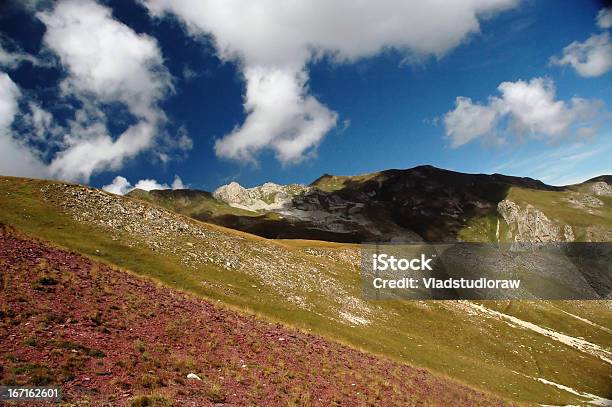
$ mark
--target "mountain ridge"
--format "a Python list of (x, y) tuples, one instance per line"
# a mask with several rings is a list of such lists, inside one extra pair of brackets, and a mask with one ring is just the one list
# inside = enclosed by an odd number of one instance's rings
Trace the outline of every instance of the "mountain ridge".
[[(211, 193), (201, 192), (201, 208), (194, 202), (185, 202), (184, 193), (167, 190), (147, 193), (135, 192), (130, 194), (154, 202), (197, 219), (271, 238), (310, 239), (354, 243), (366, 241), (425, 241), (438, 242), (477, 239), (491, 240), (491, 233), (498, 236), (497, 222), (506, 220), (500, 205), (502, 201), (512, 201), (514, 195), (532, 194), (537, 201), (537, 195), (550, 194), (563, 206), (572, 206), (577, 217), (579, 206), (594, 215), (602, 210), (590, 206), (605, 206), (600, 197), (612, 194), (609, 181), (612, 177), (603, 175), (576, 185), (552, 186), (530, 177), (518, 177), (499, 174), (467, 174), (426, 165), (403, 170), (391, 169), (373, 173), (350, 176), (323, 175), (308, 185), (292, 184), (286, 186), (269, 183), (247, 189), (235, 182), (220, 187)], [(551, 226), (541, 236), (577, 239), (604, 239), (608, 232), (580, 230), (578, 234), (566, 228), (574, 226), (565, 221), (558, 221), (546, 213), (552, 208), (534, 207)], [(527, 205), (534, 206), (528, 199), (522, 206), (526, 216), (533, 211), (527, 209)], [(555, 228), (568, 230), (565, 234), (553, 232)], [(473, 230), (486, 228), (475, 235)], [(578, 224), (577, 228), (585, 228), (584, 224)]]

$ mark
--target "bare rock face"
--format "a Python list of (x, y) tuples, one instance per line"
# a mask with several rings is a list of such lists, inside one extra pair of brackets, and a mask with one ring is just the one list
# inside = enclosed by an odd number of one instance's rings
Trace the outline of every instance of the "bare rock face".
[(541, 211), (531, 205), (527, 205), (523, 210), (517, 203), (507, 200), (502, 200), (498, 205), (498, 211), (509, 227), (507, 238), (519, 242), (536, 242), (540, 243), (548, 242), (571, 241), (575, 239), (573, 231), (570, 225), (565, 225), (561, 226), (549, 218)]
[(570, 242), (575, 240), (575, 237), (572, 229), (571, 226), (566, 224), (565, 226), (564, 224), (563, 232), (565, 240), (565, 241)]
[(247, 189), (235, 182), (220, 187), (213, 192), (213, 197), (234, 207), (254, 211), (281, 209), (288, 204), (294, 196), (307, 192), (310, 188), (300, 184), (280, 185), (269, 182), (262, 185)]
[(599, 199), (592, 195), (583, 193), (573, 193), (572, 195), (564, 199), (571, 207), (584, 211), (590, 214), (596, 215), (600, 214), (600, 210), (605, 204)]
[(596, 195), (605, 196), (612, 196), (612, 186), (606, 182), (600, 181), (601, 182), (596, 182), (591, 185), (590, 188), (592, 192)]
[(569, 197), (565, 199), (572, 207), (585, 210), (590, 213), (597, 213), (591, 208), (599, 208), (605, 205), (600, 199), (588, 194), (578, 193), (574, 193)]
[(225, 202), (231, 205), (236, 204), (248, 206), (253, 204), (251, 197), (249, 195), (248, 191), (235, 181), (217, 188), (213, 193), (213, 196), (217, 199)]

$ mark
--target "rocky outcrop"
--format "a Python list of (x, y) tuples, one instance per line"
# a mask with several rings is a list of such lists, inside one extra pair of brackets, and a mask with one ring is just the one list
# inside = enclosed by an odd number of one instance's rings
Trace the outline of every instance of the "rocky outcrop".
[(226, 203), (231, 206), (247, 210), (256, 211), (281, 209), (289, 204), (294, 196), (308, 192), (310, 188), (300, 184), (282, 185), (268, 182), (262, 185), (246, 189), (236, 182), (232, 182), (216, 189), (213, 193), (213, 197)]
[(612, 196), (612, 186), (605, 182), (601, 181), (599, 182), (595, 182), (589, 186), (592, 193), (596, 195), (605, 196)]
[(503, 218), (509, 228), (506, 237), (509, 240), (520, 242), (536, 242), (540, 243), (566, 241), (574, 241), (575, 237), (572, 229), (570, 225), (560, 225), (556, 222), (548, 218), (543, 212), (529, 204), (523, 209), (517, 204), (509, 200), (502, 200), (497, 207), (499, 213)]
[(307, 238), (316, 237), (316, 233), (333, 234), (340, 236), (359, 236), (359, 240), (388, 241), (392, 240), (409, 241), (423, 241), (420, 237), (413, 232), (399, 226), (392, 221), (375, 219), (368, 212), (366, 207), (369, 197), (362, 194), (340, 196), (342, 195), (326, 192), (316, 187), (296, 184), (284, 185), (268, 183), (248, 189), (241, 186), (235, 181), (219, 188), (213, 192), (213, 197), (233, 207), (263, 213), (273, 213), (281, 218), (290, 225), (289, 231), (302, 228), (307, 234), (303, 235), (288, 235), (292, 237)]
[(249, 206), (253, 204), (253, 201), (246, 189), (236, 182), (232, 182), (216, 189), (213, 193), (214, 198), (225, 202), (232, 206), (235, 205), (240, 205)]
[(579, 209), (591, 214), (598, 214), (601, 212), (597, 209), (604, 206), (604, 203), (599, 199), (591, 195), (583, 193), (574, 193), (564, 200), (574, 208)]

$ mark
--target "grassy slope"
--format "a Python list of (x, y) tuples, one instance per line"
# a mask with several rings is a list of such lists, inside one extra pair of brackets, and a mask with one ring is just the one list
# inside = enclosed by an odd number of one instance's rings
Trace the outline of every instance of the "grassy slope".
[[(14, 225), (23, 231), (92, 257), (154, 278), (172, 287), (184, 290), (303, 329), (310, 330), (362, 349), (422, 367), (517, 401), (552, 404), (575, 403), (583, 400), (569, 393), (538, 382), (526, 376), (541, 377), (590, 393), (603, 395), (610, 394), (610, 367), (595, 357), (550, 340), (538, 334), (508, 326), (505, 322), (470, 314), (448, 302), (376, 302), (368, 304), (370, 324), (351, 326), (338, 317), (338, 299), (323, 288), (329, 285), (342, 288), (341, 296), (360, 297), (358, 273), (355, 266), (337, 254), (343, 250), (342, 246), (328, 247), (324, 244), (314, 244), (314, 250), (305, 242), (276, 242), (185, 219), (189, 222), (235, 242), (234, 251), (225, 255), (237, 255), (240, 261), (266, 272), (266, 262), (271, 265), (286, 259), (284, 278), (297, 281), (311, 273), (325, 284), (306, 285), (300, 294), (312, 308), (306, 309), (278, 294), (278, 281), (264, 281), (255, 274), (205, 263), (186, 268), (178, 254), (165, 251), (154, 251), (132, 234), (77, 222), (60, 208), (58, 199), (54, 202), (41, 198), (41, 188), (46, 182), (3, 177), (0, 181), (0, 222)], [(536, 320), (547, 319), (552, 310), (565, 307), (569, 312), (597, 322), (607, 327), (611, 326), (609, 305), (604, 302), (557, 304), (542, 302), (533, 307), (528, 304), (488, 304), (492, 307), (503, 307), (508, 313), (514, 309)], [(607, 332), (594, 330), (587, 324), (575, 318), (556, 321), (568, 333), (605, 346), (612, 342), (612, 336)], [(175, 245), (195, 244), (204, 246), (215, 243), (178, 236)], [(271, 257), (261, 258), (256, 249), (260, 247), (273, 251)], [(301, 265), (293, 270), (290, 264)]]
[(180, 196), (175, 196), (150, 192), (139, 190), (130, 191), (130, 196), (153, 204), (159, 205), (163, 207), (185, 215), (196, 218), (200, 215), (207, 213), (211, 215), (227, 215), (246, 216), (251, 217), (260, 215), (259, 213), (238, 208), (233, 207), (204, 193), (200, 193), (196, 198), (186, 199)]
[[(587, 227), (598, 225), (604, 230), (612, 230), (612, 197), (599, 196), (595, 197), (603, 202), (604, 206), (593, 208), (595, 213), (589, 213), (585, 210), (573, 207), (568, 203), (568, 198), (575, 194), (573, 190), (559, 191), (546, 191), (514, 187), (508, 191), (507, 199), (516, 203), (523, 209), (528, 205), (532, 206), (541, 211), (550, 219), (560, 224), (567, 224), (571, 226), (574, 232), (576, 241), (585, 241)], [(496, 241), (496, 233), (497, 221), (500, 220), (500, 227), (499, 236), (503, 242), (507, 227), (501, 216), (495, 214), (491, 215), (472, 219), (467, 227), (460, 231), (459, 236), (463, 241)]]
[(345, 188), (348, 182), (357, 183), (362, 183), (380, 176), (382, 173), (376, 172), (359, 175), (350, 176), (325, 175), (314, 181), (311, 185), (316, 187), (323, 191), (328, 192), (334, 192)]
[[(549, 218), (559, 223), (571, 225), (577, 241), (584, 241), (586, 228), (593, 225), (599, 225), (606, 230), (612, 230), (612, 198), (603, 196), (596, 197), (603, 202), (604, 206), (596, 208), (597, 213), (591, 214), (582, 209), (573, 208), (566, 200), (577, 191), (587, 193), (589, 188), (585, 185), (580, 185), (565, 191), (545, 191), (514, 187), (510, 189), (506, 198), (518, 204), (523, 209), (529, 204), (540, 210)], [(497, 303), (491, 303), (489, 307), (518, 317), (524, 320), (528, 321), (576, 336), (588, 338), (595, 343), (607, 345), (608, 335), (600, 330), (592, 330), (587, 326), (574, 320), (567, 318), (567, 312), (578, 315), (592, 305), (588, 302), (574, 301), (547, 301), (538, 303), (527, 302)], [(504, 241), (508, 227), (499, 214), (490, 216), (472, 219), (469, 225), (460, 232), (460, 237), (466, 241), (476, 241), (487, 242), (496, 241), (496, 230), (498, 222), (500, 227), (499, 232), (500, 240)], [(608, 305), (602, 309), (589, 315), (589, 320), (605, 327), (612, 327), (612, 314)]]
[[(500, 401), (426, 372), (351, 349), (321, 338), (230, 311), (214, 304), (87, 259), (82, 256), (47, 246), (0, 226), (0, 335), (0, 383), (7, 385), (61, 385), (64, 405), (121, 406), (210, 406), (225, 403), (232, 406), (377, 405), (446, 405), (469, 406), (502, 405)], [(202, 380), (185, 380), (189, 373), (196, 373)]]
[(595, 208), (598, 214), (591, 214), (583, 210), (574, 208), (568, 204), (567, 199), (574, 193), (570, 190), (561, 192), (545, 191), (536, 191), (517, 188), (513, 188), (509, 191), (508, 198), (517, 203), (523, 207), (528, 203), (545, 213), (550, 218), (572, 226), (575, 236), (578, 241), (584, 241), (587, 227), (594, 225), (598, 225), (607, 230), (612, 230), (612, 197), (598, 196), (596, 197), (605, 204), (601, 207)]

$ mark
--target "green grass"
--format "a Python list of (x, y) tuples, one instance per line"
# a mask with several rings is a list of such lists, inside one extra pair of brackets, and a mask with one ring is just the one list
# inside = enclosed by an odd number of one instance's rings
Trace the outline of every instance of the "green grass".
[[(204, 229), (217, 232), (236, 245), (227, 255), (236, 255), (238, 263), (254, 267), (264, 275), (269, 266), (279, 266), (280, 273), (271, 275), (276, 281), (263, 281), (255, 274), (205, 263), (192, 267), (184, 266), (178, 253), (152, 250), (132, 234), (78, 222), (62, 210), (58, 202), (41, 198), (41, 188), (48, 182), (11, 178), (0, 178), (0, 222), (12, 225), (24, 232), (93, 258), (154, 279), (166, 285), (220, 302), (226, 306), (322, 335), (348, 345), (402, 362), (421, 367), (506, 398), (525, 403), (575, 404), (584, 400), (569, 393), (538, 382), (525, 376), (541, 377), (593, 394), (610, 394), (609, 365), (594, 357), (529, 331), (514, 328), (502, 321), (474, 316), (464, 312), (452, 302), (382, 301), (366, 303), (370, 325), (350, 326), (339, 318), (339, 303), (348, 296), (361, 299), (359, 271), (340, 256), (348, 249), (355, 249), (354, 245), (307, 241), (272, 241), (216, 226), (201, 224)], [(602, 302), (581, 302), (567, 303), (491, 302), (486, 306), (606, 346), (612, 343), (612, 336), (604, 330), (594, 330), (586, 323), (563, 313), (562, 309), (608, 328), (612, 326), (609, 307)], [(285, 280), (299, 283), (311, 275), (321, 275), (321, 285), (295, 284), (286, 290), (301, 295), (308, 308), (302, 307), (282, 296), (274, 286)], [(198, 240), (178, 234), (171, 243), (181, 248), (190, 243), (213, 251), (221, 241)], [(484, 236), (490, 236), (492, 218), (473, 226)], [(328, 283), (343, 291), (324, 291)], [(261, 248), (272, 251), (270, 256), (262, 255)]]
[(312, 185), (325, 192), (334, 192), (342, 189), (346, 187), (349, 182), (354, 183), (362, 183), (376, 178), (382, 175), (378, 172), (373, 172), (375, 173), (371, 173), (353, 176), (345, 176), (327, 175), (322, 177), (315, 181)]
[(507, 230), (507, 226), (501, 217), (492, 214), (487, 216), (481, 217), (471, 218), (466, 226), (458, 232), (458, 238), (463, 241), (468, 242), (497, 242), (497, 228), (499, 223), (499, 237), (504, 236)]
[(598, 212), (594, 214), (590, 213), (584, 210), (572, 207), (566, 200), (572, 195), (572, 191), (546, 191), (525, 189), (516, 187), (510, 189), (506, 198), (518, 204), (523, 208), (529, 204), (540, 210), (549, 218), (562, 223), (572, 226), (577, 241), (584, 241), (586, 236), (586, 230), (593, 225), (599, 226), (605, 230), (612, 230), (612, 197), (596, 196), (604, 203), (603, 207), (593, 208)]
[(194, 197), (186, 198), (180, 195), (182, 190), (174, 191), (154, 191), (150, 192), (139, 190), (135, 190), (130, 193), (131, 197), (145, 201), (197, 219), (203, 216), (211, 217), (218, 216), (229, 215), (253, 217), (261, 215), (259, 213), (230, 206), (224, 202), (220, 201), (209, 195), (204, 193), (199, 194)]
[[(591, 227), (591, 232), (596, 238), (601, 231), (612, 231), (612, 197), (597, 196), (605, 205), (593, 209), (595, 213), (590, 213), (583, 209), (572, 207), (566, 200), (575, 193), (571, 190), (565, 191), (546, 191), (512, 187), (508, 192), (506, 199), (517, 203), (523, 210), (530, 205), (543, 212), (548, 218), (561, 225), (567, 224), (572, 227), (576, 241), (585, 241), (587, 236), (587, 229)], [(493, 242), (497, 241), (496, 234), (497, 223), (499, 219), (499, 241), (505, 241), (508, 228), (502, 217), (495, 213), (487, 216), (472, 218), (464, 228), (458, 232), (458, 236), (462, 241)], [(600, 230), (593, 230), (592, 225), (598, 226)], [(604, 240), (603, 236), (599, 236), (599, 240)]]

